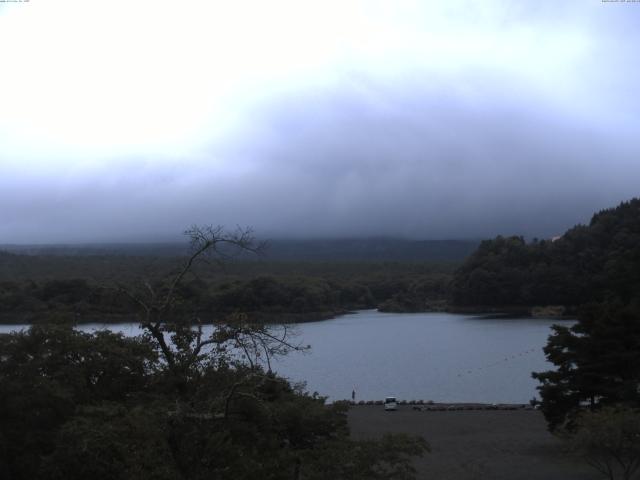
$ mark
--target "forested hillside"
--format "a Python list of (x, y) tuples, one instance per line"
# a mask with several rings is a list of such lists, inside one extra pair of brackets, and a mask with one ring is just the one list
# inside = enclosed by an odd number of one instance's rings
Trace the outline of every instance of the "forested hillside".
[[(474, 251), (480, 240), (411, 240), (395, 238), (365, 238), (323, 239), (270, 239), (266, 241), (267, 247), (263, 253), (263, 259), (270, 262), (423, 262), (461, 261)], [(133, 243), (49, 245), (0, 245), (0, 249), (8, 252), (34, 256), (62, 256), (66, 257), (77, 256), (178, 257), (188, 253), (188, 245), (182, 241), (168, 243)], [(255, 258), (250, 254), (241, 252), (240, 258), (251, 261)]]
[(601, 211), (593, 216), (589, 224), (576, 226), (554, 241), (548, 240), (534, 240), (528, 243), (521, 237), (498, 237), (492, 240), (483, 241), (478, 248), (455, 273), (451, 293), (454, 304), (462, 306), (514, 306), (555, 305), (576, 306), (589, 302), (615, 298), (625, 303), (640, 295), (640, 199), (635, 198), (614, 208)]
[[(325, 318), (350, 310), (380, 307), (387, 310), (401, 311), (426, 309), (441, 305), (446, 298), (454, 264), (426, 262), (407, 263), (393, 262), (304, 262), (230, 261), (223, 266), (204, 264), (195, 267), (178, 292), (180, 301), (175, 307), (175, 314), (197, 316), (204, 321), (213, 321), (235, 312), (250, 313), (254, 319), (270, 322), (301, 321)], [(118, 291), (118, 285), (147, 282), (159, 287), (167, 275), (179, 268), (182, 257), (105, 255), (21, 255), (0, 252), (0, 322), (11, 323), (30, 322), (44, 323), (66, 321), (84, 322), (97, 321), (102, 322), (132, 320), (133, 301)]]

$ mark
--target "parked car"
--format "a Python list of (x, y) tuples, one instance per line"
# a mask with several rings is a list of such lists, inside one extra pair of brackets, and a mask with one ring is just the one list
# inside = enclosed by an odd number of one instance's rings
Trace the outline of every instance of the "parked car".
[(397, 410), (397, 402), (396, 397), (386, 397), (384, 401), (384, 407), (385, 411), (393, 411)]

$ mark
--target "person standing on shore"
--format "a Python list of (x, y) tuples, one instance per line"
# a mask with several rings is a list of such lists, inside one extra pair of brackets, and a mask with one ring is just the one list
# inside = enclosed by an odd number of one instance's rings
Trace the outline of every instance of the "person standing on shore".
[(355, 387), (352, 391), (352, 396), (351, 394), (352, 400), (352, 402), (355, 403), (355, 394), (356, 396)]

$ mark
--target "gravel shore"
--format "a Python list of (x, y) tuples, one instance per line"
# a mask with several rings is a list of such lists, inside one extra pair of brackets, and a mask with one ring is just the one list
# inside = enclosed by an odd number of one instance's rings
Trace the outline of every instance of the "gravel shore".
[(431, 453), (415, 461), (419, 479), (440, 480), (474, 480), (479, 479), (502, 480), (599, 480), (603, 477), (579, 459), (569, 457), (563, 450), (563, 443), (546, 430), (546, 424), (541, 412), (532, 410), (477, 410), (427, 411), (415, 410), (410, 406), (400, 406), (398, 411), (386, 413), (381, 405), (353, 406), (349, 413), (349, 422), (354, 438), (376, 438), (385, 433), (404, 433), (423, 436), (431, 445)]

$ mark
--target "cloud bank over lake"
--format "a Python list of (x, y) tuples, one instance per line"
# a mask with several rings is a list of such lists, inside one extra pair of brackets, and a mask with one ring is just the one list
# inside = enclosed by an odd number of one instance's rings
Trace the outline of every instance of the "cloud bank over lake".
[(353, 236), (386, 235), (419, 238), (489, 237), (500, 233), (545, 237), (558, 234), (595, 211), (639, 194), (640, 68), (634, 60), (639, 39), (640, 4), (585, 1), (515, 3), (498, 1), (398, 2), (371, 7), (370, 2), (273, 2), (268, 7), (249, 2), (234, 2), (234, 6), (196, 1), (177, 4), (142, 2), (126, 6), (69, 1), (0, 5), (0, 38), (4, 46), (0, 60), (7, 68), (0, 95), (0, 243), (171, 239), (191, 223), (252, 224), (261, 236)]

